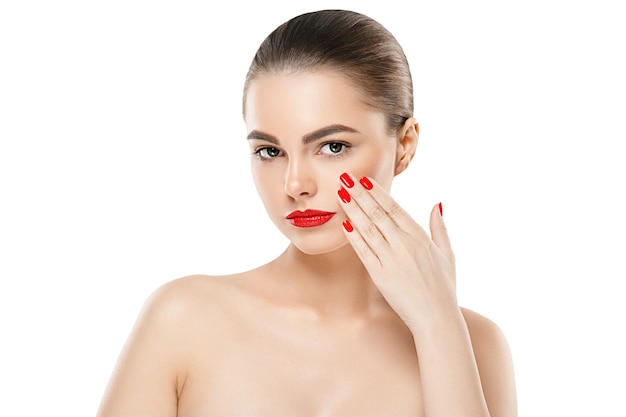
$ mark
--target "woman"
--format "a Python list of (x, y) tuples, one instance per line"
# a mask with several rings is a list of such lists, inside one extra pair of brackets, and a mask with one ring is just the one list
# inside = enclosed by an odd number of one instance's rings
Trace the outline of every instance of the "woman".
[(255, 185), (270, 217), (291, 243), (278, 258), (254, 270), (224, 277), (192, 276), (173, 281), (154, 292), (127, 343), (100, 408), (99, 416), (441, 416), (516, 416), (516, 404), (511, 359), (505, 338), (495, 324), (478, 314), (457, 306), (454, 257), (444, 224), (441, 204), (434, 205), (430, 217), (431, 237), (388, 195), (393, 178), (408, 167), (418, 143), (418, 125), (413, 116), (412, 80), (402, 49), (386, 29), (368, 17), (348, 11), (322, 11), (298, 16), (277, 28), (259, 47), (245, 82), (243, 105)]

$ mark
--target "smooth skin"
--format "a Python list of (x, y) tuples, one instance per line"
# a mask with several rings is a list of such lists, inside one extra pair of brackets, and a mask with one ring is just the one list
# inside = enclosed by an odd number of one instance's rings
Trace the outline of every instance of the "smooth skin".
[[(430, 236), (389, 196), (392, 180), (406, 168), (414, 155), (418, 140), (418, 124), (412, 118), (397, 132), (389, 133), (383, 115), (365, 104), (358, 89), (339, 73), (326, 72), (263, 75), (250, 85), (245, 118), (251, 153), (252, 173), (260, 196), (271, 219), (291, 242), (282, 255), (257, 269), (229, 276), (193, 276), (175, 280), (158, 289), (149, 299), (121, 355), (97, 416), (101, 417), (290, 416), (516, 417), (517, 413), (512, 362), (506, 340), (498, 327), (483, 316), (459, 307), (456, 299), (454, 256), (439, 206), (434, 205), (430, 218)], [(298, 228), (284, 218), (294, 210), (314, 209), (337, 213), (330, 221), (319, 227)]]

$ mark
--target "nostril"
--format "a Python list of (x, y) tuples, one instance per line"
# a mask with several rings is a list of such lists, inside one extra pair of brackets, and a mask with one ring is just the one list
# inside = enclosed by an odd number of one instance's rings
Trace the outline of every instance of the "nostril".
[(314, 168), (308, 162), (308, 161), (297, 158), (291, 158), (286, 168), (284, 180), (285, 193), (290, 197), (294, 199), (301, 199), (305, 197), (309, 197), (315, 194), (317, 189), (316, 182), (316, 177)]

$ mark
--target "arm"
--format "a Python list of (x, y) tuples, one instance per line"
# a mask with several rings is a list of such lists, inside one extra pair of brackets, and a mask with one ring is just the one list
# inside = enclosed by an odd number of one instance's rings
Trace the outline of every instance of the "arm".
[(413, 331), (414, 339), (419, 362), (427, 416), (472, 416), (517, 417), (517, 406), (513, 368), (509, 348), (503, 333), (494, 323), (472, 311), (460, 308), (459, 313), (433, 320), (430, 326)]
[(425, 412), (428, 417), (513, 417), (517, 415), (512, 370), (508, 348), (503, 336), (494, 324), (470, 311), (463, 312), (457, 303), (455, 279), (455, 261), (439, 206), (433, 208), (430, 219), (432, 239), (389, 195), (384, 189), (370, 179), (365, 179), (365, 186), (357, 185), (349, 189), (351, 199), (342, 198), (344, 209), (354, 227), (346, 227), (346, 235), (378, 288), (389, 304), (404, 321), (413, 334), (420, 367)]
[(516, 388), (514, 375), (513, 362), (508, 343), (502, 331), (495, 323), (476, 313), (467, 309), (462, 309), (463, 315), (468, 328), (472, 343), (474, 353), (482, 384), (482, 388), (492, 417), (517, 417), (517, 405)]
[(165, 286), (157, 291), (146, 303), (134, 328), (121, 354), (98, 411), (97, 417), (134, 417), (138, 416), (173, 417), (177, 416), (177, 401), (182, 382), (179, 377), (180, 361), (180, 346), (177, 328), (182, 308), (182, 302)]

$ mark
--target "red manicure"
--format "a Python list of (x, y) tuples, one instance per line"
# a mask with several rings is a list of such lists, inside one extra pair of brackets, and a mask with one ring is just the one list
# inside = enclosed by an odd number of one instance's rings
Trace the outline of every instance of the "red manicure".
[(341, 199), (344, 203), (349, 203), (351, 200), (349, 193), (342, 187), (338, 192), (338, 194)]
[(443, 214), (442, 203), (440, 202), (438, 206), (439, 207), (440, 215), (442, 216)]
[(350, 233), (350, 231), (351, 233), (354, 229), (350, 221), (348, 220), (347, 220), (343, 222), (343, 226), (346, 231)]
[(352, 188), (354, 185), (354, 183), (350, 176), (346, 173), (343, 173), (340, 177), (341, 182), (348, 188)]
[(367, 190), (371, 190), (373, 187), (373, 185), (370, 180), (366, 177), (362, 177), (360, 180), (361, 185)]

